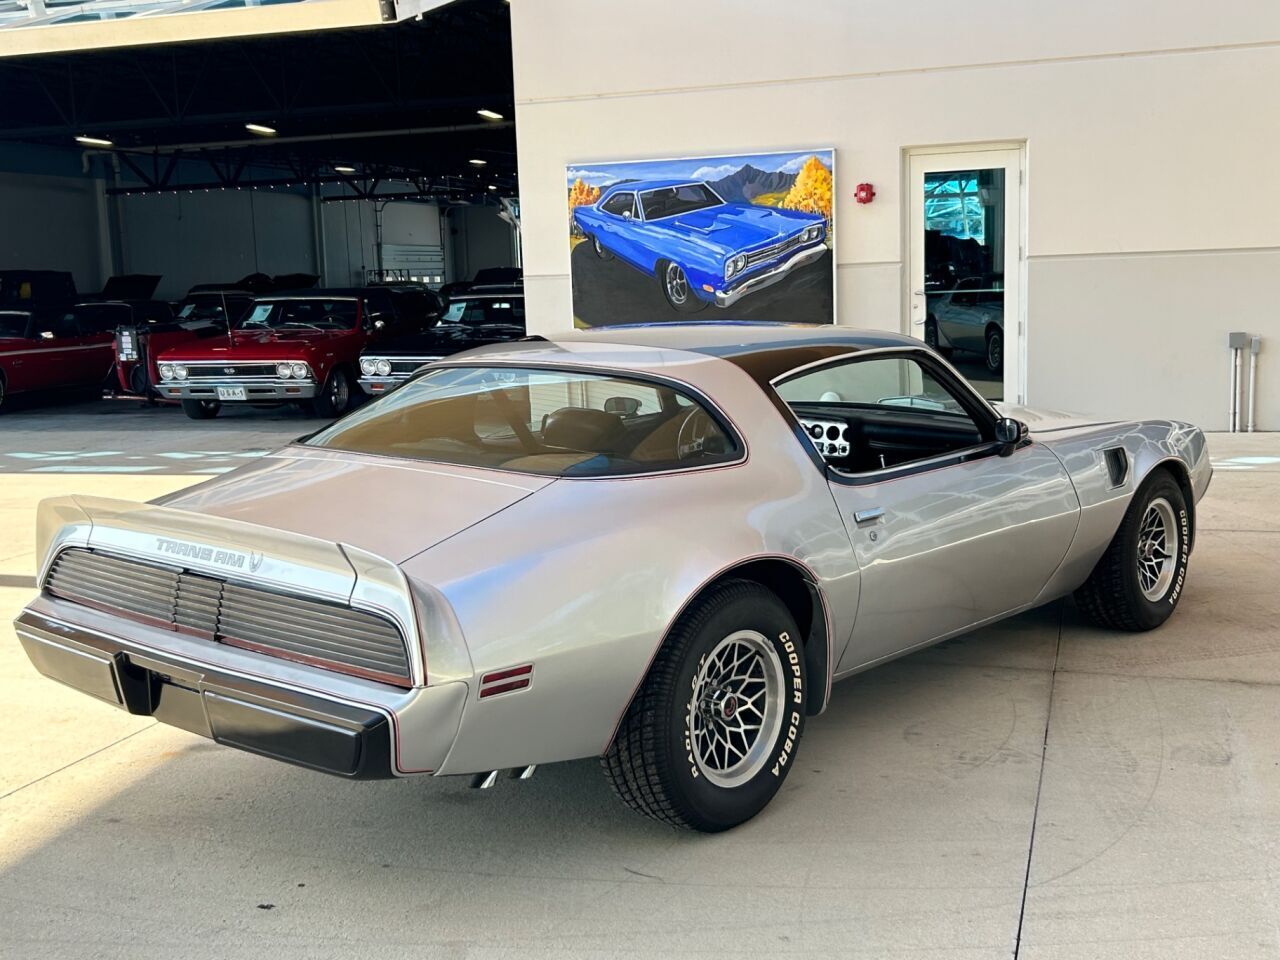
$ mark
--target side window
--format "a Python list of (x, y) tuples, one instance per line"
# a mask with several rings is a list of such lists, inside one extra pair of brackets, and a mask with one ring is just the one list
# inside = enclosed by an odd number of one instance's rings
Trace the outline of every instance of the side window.
[(628, 214), (635, 216), (635, 205), (634, 194), (628, 193), (620, 193), (612, 196), (603, 204), (602, 209), (606, 212), (620, 217)]
[(393, 297), (388, 291), (375, 289), (368, 292), (366, 299), (366, 306), (370, 314), (389, 323), (396, 319), (396, 312)]
[(53, 335), (59, 338), (74, 338), (82, 335), (81, 325), (74, 313), (59, 313), (54, 315), (51, 326)]
[(812, 425), (822, 423), (824, 435), (839, 437), (840, 444), (818, 446), (830, 464), (843, 472), (865, 473), (897, 467), (979, 445), (987, 438), (983, 426), (967, 411), (951, 388), (912, 357), (879, 356), (836, 362), (802, 372), (775, 385), (778, 393), (805, 427), (806, 435), (813, 436)]
[(119, 324), (129, 321), (129, 308), (120, 309), (107, 305), (79, 308), (76, 315), (80, 328), (86, 336), (100, 333), (113, 331)]
[(967, 278), (960, 281), (955, 288), (955, 292), (952, 297), (952, 303), (963, 306), (972, 306), (978, 303), (978, 295), (974, 292), (982, 287), (982, 280), (978, 278)]

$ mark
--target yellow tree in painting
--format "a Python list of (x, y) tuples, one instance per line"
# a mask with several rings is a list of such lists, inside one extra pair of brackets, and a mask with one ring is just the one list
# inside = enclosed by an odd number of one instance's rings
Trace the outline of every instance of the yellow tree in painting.
[(784, 208), (819, 213), (830, 223), (832, 214), (832, 203), (833, 181), (831, 172), (817, 156), (812, 156), (805, 163), (799, 172), (792, 186), (780, 205)]
[(591, 186), (585, 183), (581, 178), (577, 178), (570, 189), (568, 196), (568, 203), (570, 210), (581, 205), (590, 205), (596, 203), (602, 194), (600, 188)]

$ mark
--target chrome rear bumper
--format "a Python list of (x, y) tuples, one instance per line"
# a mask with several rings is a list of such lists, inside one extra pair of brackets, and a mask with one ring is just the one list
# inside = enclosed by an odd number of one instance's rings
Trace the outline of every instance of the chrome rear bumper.
[[(465, 695), (464, 683), (404, 691), (387, 688), (387, 699), (396, 698), (396, 707), (370, 699), (367, 703), (332, 695), (321, 686), (287, 684), (226, 668), (213, 661), (211, 656), (240, 657), (238, 650), (211, 650), (207, 661), (142, 645), (27, 608), (13, 624), (30, 661), (40, 673), (120, 709), (157, 720), (241, 750), (350, 779), (382, 779), (437, 770), (454, 741)], [(406, 725), (422, 728), (413, 753), (432, 752), (431, 767), (403, 770), (400, 739)]]

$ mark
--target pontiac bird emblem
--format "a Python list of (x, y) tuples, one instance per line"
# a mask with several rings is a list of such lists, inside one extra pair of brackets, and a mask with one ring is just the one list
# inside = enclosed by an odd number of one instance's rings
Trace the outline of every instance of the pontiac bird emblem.
[(223, 370), (224, 374), (233, 375), (237, 372), (235, 367), (224, 367)]
[(253, 552), (251, 551), (249, 555), (249, 566), (250, 572), (256, 573), (262, 564), (264, 557), (262, 553)]

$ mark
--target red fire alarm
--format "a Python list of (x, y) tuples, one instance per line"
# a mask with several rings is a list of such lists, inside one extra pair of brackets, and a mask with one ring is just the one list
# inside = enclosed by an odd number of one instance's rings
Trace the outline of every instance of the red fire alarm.
[(872, 184), (868, 183), (859, 183), (856, 188), (854, 194), (855, 201), (860, 204), (866, 204), (872, 202), (875, 196), (875, 192)]

